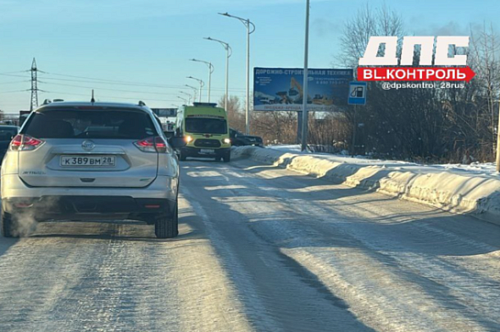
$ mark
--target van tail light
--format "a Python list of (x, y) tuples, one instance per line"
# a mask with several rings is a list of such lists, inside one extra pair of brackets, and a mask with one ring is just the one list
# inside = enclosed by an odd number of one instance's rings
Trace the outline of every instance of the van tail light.
[(44, 141), (27, 135), (17, 134), (12, 140), (10, 144), (10, 146), (11, 150), (18, 151), (30, 151), (34, 150), (40, 146), (44, 143)]
[(167, 150), (167, 145), (163, 138), (159, 136), (155, 136), (157, 137), (151, 137), (135, 142), (134, 145), (142, 151), (145, 152), (152, 152), (165, 153)]

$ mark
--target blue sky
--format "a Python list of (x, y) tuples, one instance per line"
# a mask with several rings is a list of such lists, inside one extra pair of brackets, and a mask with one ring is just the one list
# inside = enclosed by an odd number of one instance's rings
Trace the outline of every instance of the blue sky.
[[(46, 98), (62, 98), (66, 100), (88, 100), (92, 86), (96, 91), (97, 99), (105, 101), (132, 101), (141, 99), (153, 107), (170, 107), (181, 103), (179, 91), (192, 92), (185, 84), (197, 85), (185, 77), (190, 75), (208, 81), (208, 71), (205, 65), (188, 61), (191, 57), (213, 62), (215, 67), (212, 79), (212, 101), (217, 101), (224, 93), (225, 51), (221, 45), (202, 39), (209, 36), (229, 42), (233, 49), (230, 65), (230, 94), (244, 98), (245, 78), (246, 30), (240, 22), (216, 14), (224, 12), (250, 19), (256, 24), (256, 30), (252, 37), (251, 67), (302, 67), (303, 60), (305, 0), (222, 0), (206, 1), (186, 0), (180, 1), (160, 0), (0, 0), (0, 73), (16, 76), (0, 75), (0, 109), (9, 114), (29, 107), (31, 93), (24, 91), (30, 88), (29, 73), (17, 72), (30, 68), (32, 58), (36, 57), (39, 69), (48, 73), (39, 75), (39, 88), (46, 91), (39, 94), (40, 103)], [(384, 4), (402, 15), (408, 34), (425, 35), (467, 35), (469, 24), (492, 24), (496, 30), (500, 29), (497, 17), (500, 10), (500, 1), (442, 0), (397, 1), (393, 0), (311, 0), (310, 68), (330, 68), (339, 50), (339, 40), (344, 22), (356, 15), (357, 11), (368, 3), (373, 9)], [(107, 79), (132, 84), (93, 84), (81, 79), (56, 75), (58, 74)], [(147, 87), (143, 83), (163, 87)], [(203, 97), (206, 102), (206, 86)]]

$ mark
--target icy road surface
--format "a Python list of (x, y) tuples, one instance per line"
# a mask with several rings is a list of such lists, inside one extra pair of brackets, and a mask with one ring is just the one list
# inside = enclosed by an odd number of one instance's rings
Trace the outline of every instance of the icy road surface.
[(76, 331), (343, 331), (500, 331), (500, 227), (465, 216), (454, 216), (431, 208), (329, 183), (270, 166), (253, 166), (242, 161), (229, 164), (201, 161), (183, 162), (182, 193), (180, 203), (180, 237), (168, 241), (154, 239), (153, 227), (134, 222), (106, 223), (45, 223), (30, 237), (15, 241), (0, 237), (0, 331), (70, 332)]

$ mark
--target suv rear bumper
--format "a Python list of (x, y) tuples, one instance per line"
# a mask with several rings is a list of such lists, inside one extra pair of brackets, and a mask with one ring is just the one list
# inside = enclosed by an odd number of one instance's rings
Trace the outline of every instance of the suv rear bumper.
[(2, 199), (2, 206), (4, 211), (15, 214), (32, 216), (35, 220), (40, 221), (51, 219), (104, 219), (108, 217), (113, 218), (120, 217), (124, 218), (141, 219), (147, 218), (148, 215), (163, 215), (170, 216), (173, 214), (175, 206), (175, 200), (163, 199), (133, 198), (129, 196), (43, 196), (39, 198), (18, 198)]
[(102, 188), (68, 187), (29, 187), (16, 175), (3, 175), (2, 180), (2, 207), (5, 212), (12, 213), (21, 213), (30, 211), (36, 219), (45, 219), (51, 217), (55, 218), (59, 217), (64, 218), (79, 215), (95, 216), (114, 215), (149, 214), (154, 213), (169, 214), (173, 211), (177, 197), (178, 183), (177, 179), (165, 176), (158, 176), (153, 183), (144, 188)]

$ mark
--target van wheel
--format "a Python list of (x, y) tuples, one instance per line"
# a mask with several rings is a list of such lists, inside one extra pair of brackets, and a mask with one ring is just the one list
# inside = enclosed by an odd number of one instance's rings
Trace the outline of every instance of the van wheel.
[(4, 237), (9, 238), (15, 237), (19, 237), (19, 235), (17, 231), (17, 224), (13, 219), (12, 215), (3, 211), (2, 210), (1, 217), (1, 232)]
[(180, 152), (179, 156), (179, 160), (182, 161), (186, 161), (186, 155), (184, 153)]
[(178, 202), (176, 201), (174, 209), (173, 216), (168, 217), (164, 216), (159, 217), (156, 221), (155, 226), (155, 235), (159, 238), (175, 238), (178, 234)]

